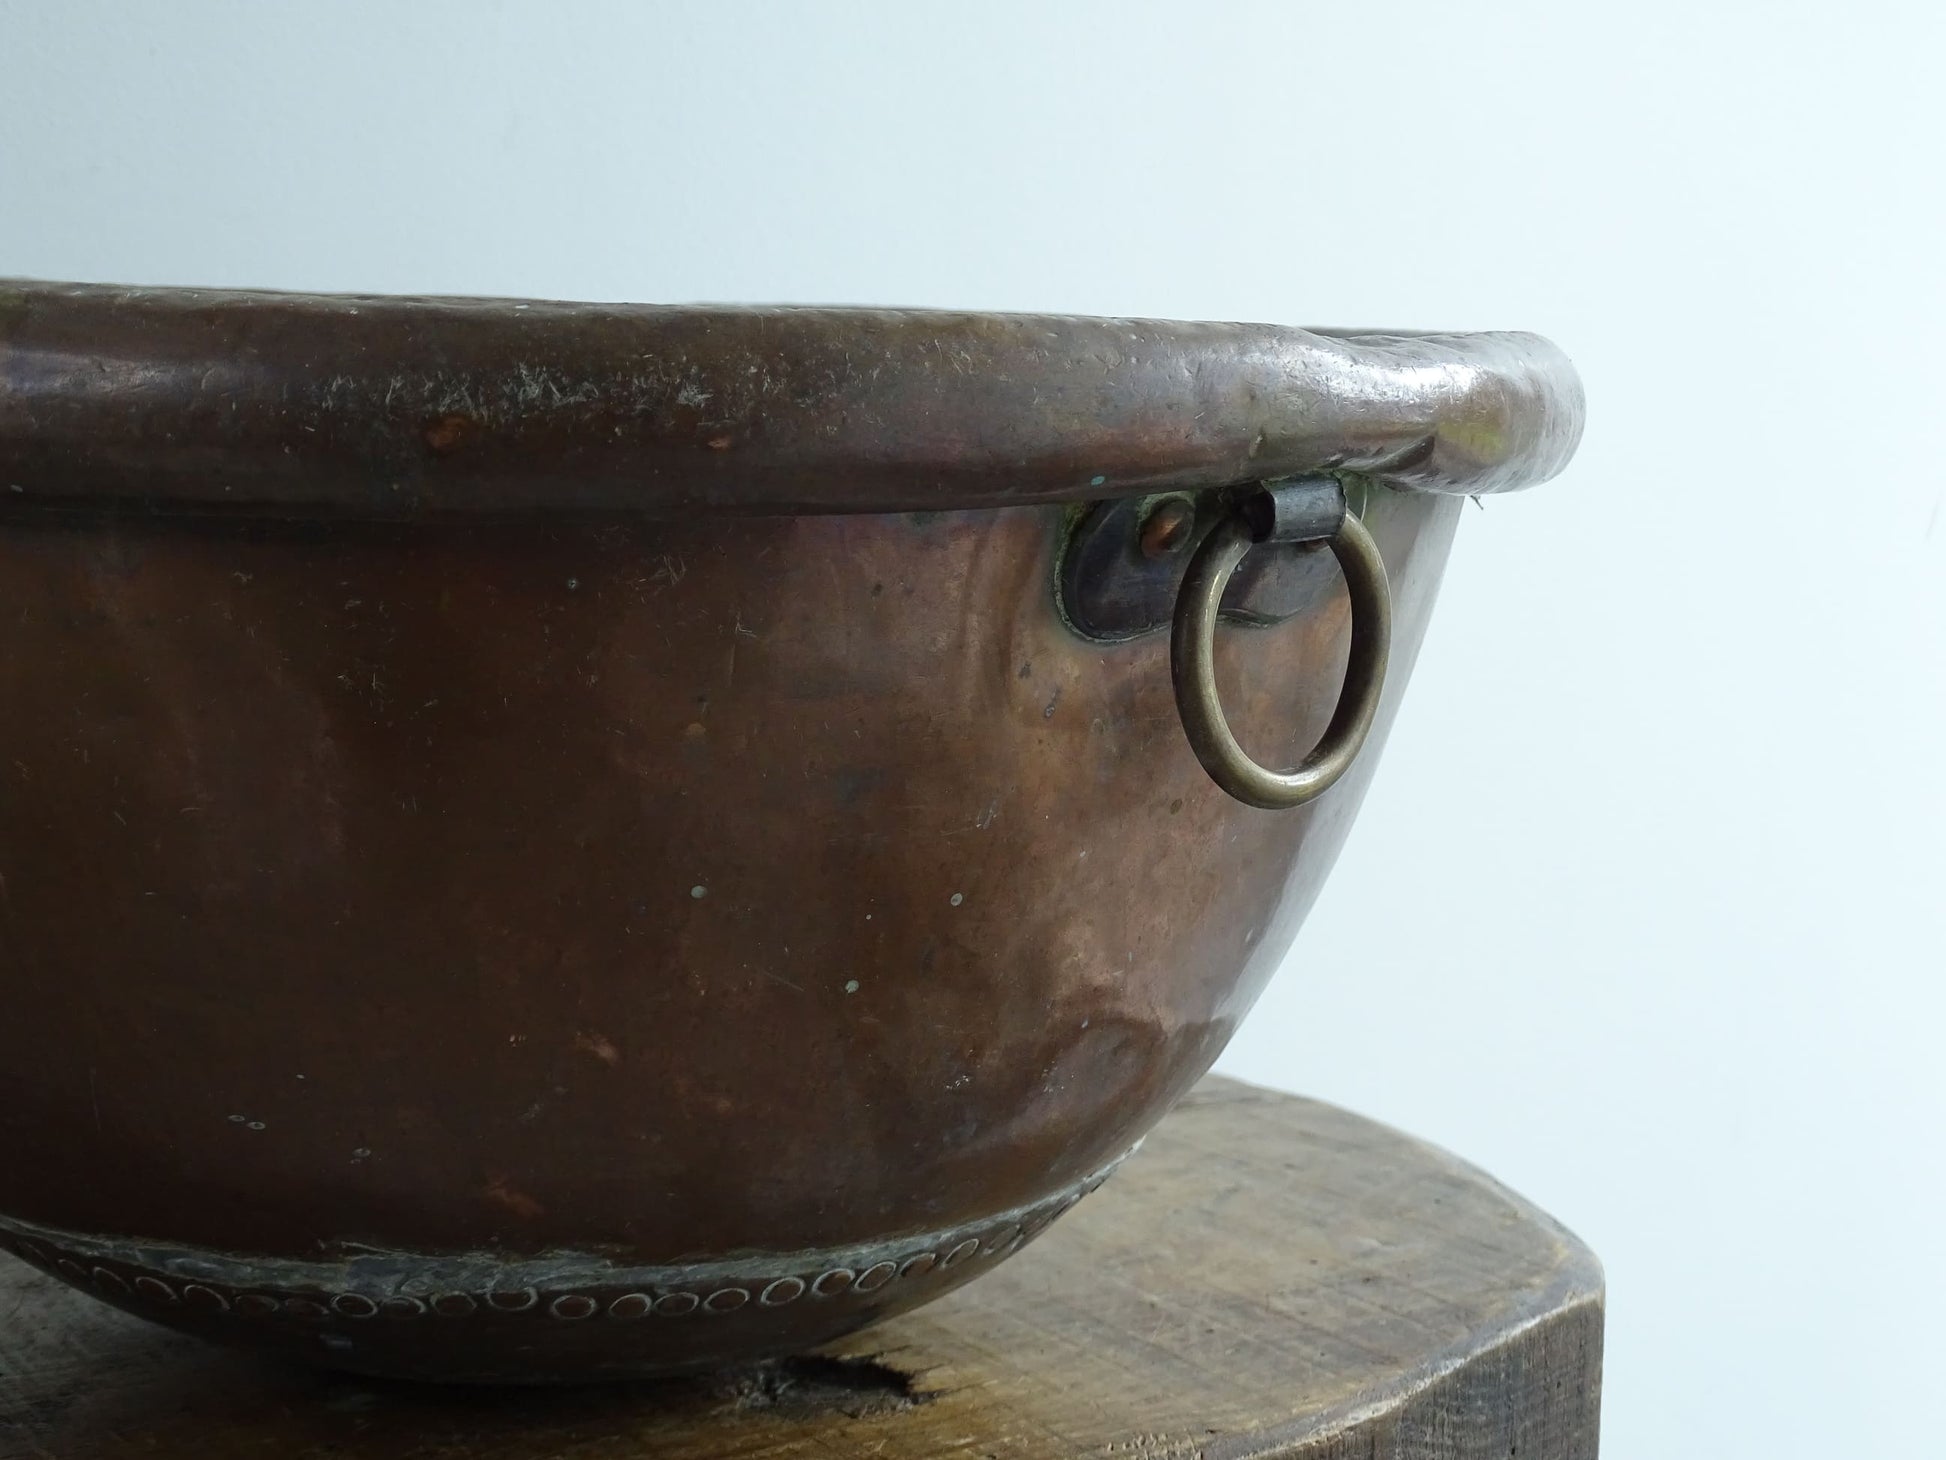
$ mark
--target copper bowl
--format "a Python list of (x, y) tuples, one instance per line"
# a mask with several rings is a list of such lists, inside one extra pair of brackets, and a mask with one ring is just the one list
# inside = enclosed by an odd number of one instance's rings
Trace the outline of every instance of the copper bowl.
[[(1281, 959), (1351, 820), (1420, 639), (1465, 494), (1516, 488), (1559, 471), (1580, 433), (1580, 387), (1560, 353), (1533, 336), (1322, 333), (1258, 326), (861, 310), (703, 309), (7, 285), (0, 300), (0, 1244), (116, 1305), (206, 1336), (368, 1372), (476, 1381), (668, 1373), (801, 1349), (936, 1296), (1007, 1257), (1100, 1182), (1212, 1060)], [(1256, 810), (1217, 786), (1227, 752), (1184, 736), (1185, 653), (1201, 652), (1241, 746), (1273, 765), (1337, 737), (1342, 779), (1295, 810)], [(1367, 528), (1390, 586), (1389, 672), (1359, 727), (1346, 663), (1358, 669), (1338, 518)], [(1200, 574), (1206, 604), (1239, 622), (1185, 640), (1183, 582)], [(1250, 551), (1293, 496), (1337, 518)], [(1226, 587), (1209, 545), (1227, 532), (1244, 564)]]

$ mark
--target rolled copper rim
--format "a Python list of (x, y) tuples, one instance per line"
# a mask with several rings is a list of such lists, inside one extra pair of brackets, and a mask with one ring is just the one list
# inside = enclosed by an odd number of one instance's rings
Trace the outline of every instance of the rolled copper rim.
[(1416, 334), (1058, 316), (863, 309), (674, 307), (502, 300), (313, 295), (0, 281), (0, 510), (134, 508), (152, 511), (381, 518), (623, 512), (828, 513), (992, 508), (1220, 487), (1317, 471), (1356, 471), (1408, 490), (1477, 494), (1528, 487), (1562, 470), (1583, 428), (1582, 388), (1568, 359), (1546, 340), (1524, 333)]

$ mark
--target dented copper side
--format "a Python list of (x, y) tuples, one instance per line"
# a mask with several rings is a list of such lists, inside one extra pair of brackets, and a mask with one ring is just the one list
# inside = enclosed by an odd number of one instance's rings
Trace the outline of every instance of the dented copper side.
[[(1011, 1253), (1100, 1178), (1208, 1066), (1290, 944), (1355, 811), (1418, 647), (1465, 491), (1514, 488), (1559, 470), (1580, 431), (1579, 386), (1556, 351), (1530, 336), (1325, 335), (1266, 327), (870, 311), (714, 310), (143, 291), (33, 284), (0, 289), (0, 1243), (159, 1322), (357, 1369), (450, 1378), (543, 1379), (676, 1370), (801, 1348), (931, 1297)], [(1138, 558), (1149, 505), (1318, 470), (1341, 475), (1391, 581), (1392, 657), (1373, 738), (1342, 782), (1299, 811), (1259, 812), (1227, 798), (1196, 764), (1172, 702), (1167, 633), (1093, 639), (1063, 617), (1061, 563), (1091, 503), (1129, 497)], [(1331, 718), (1346, 660), (1343, 589), (1308, 565), (1276, 615), (1216, 632), (1217, 675), (1237, 738), (1267, 765), (1298, 757)]]

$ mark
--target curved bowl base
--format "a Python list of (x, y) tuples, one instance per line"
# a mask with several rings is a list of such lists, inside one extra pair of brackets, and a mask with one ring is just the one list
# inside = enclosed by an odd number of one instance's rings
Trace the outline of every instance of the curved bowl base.
[(351, 1249), (334, 1261), (253, 1257), (60, 1231), (0, 1218), (0, 1246), (83, 1291), (141, 1317), (216, 1341), (370, 1375), (445, 1382), (552, 1383), (675, 1375), (802, 1351), (938, 1297), (1011, 1256), (1106, 1179), (1112, 1167), (1042, 1201), (952, 1229), (827, 1250), (750, 1254), (685, 1264), (629, 1265), (587, 1253), (559, 1252), (528, 1258)]

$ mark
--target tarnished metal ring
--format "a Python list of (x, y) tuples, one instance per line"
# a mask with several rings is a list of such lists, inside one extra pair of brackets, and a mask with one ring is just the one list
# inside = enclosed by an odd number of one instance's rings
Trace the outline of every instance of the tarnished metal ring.
[(1231, 576), (1255, 544), (1250, 526), (1238, 515), (1227, 518), (1208, 533), (1192, 561), (1177, 596), (1172, 628), (1171, 663), (1175, 695), (1184, 729), (1197, 758), (1215, 782), (1236, 799), (1263, 809), (1289, 809), (1314, 800), (1343, 776), (1363, 746), (1375, 718), (1383, 686), (1390, 641), (1390, 597), (1385, 565), (1374, 541), (1356, 516), (1347, 511), (1335, 535), (1327, 540), (1344, 576), (1351, 602), (1351, 642), (1344, 687), (1324, 736), (1295, 769), (1278, 773), (1259, 764), (1242, 749), (1227, 723), (1216, 679), (1213, 644), (1221, 602)]

